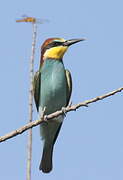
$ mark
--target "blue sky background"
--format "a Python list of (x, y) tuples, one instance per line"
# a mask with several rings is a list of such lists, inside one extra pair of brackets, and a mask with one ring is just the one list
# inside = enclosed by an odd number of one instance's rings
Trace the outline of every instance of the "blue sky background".
[[(31, 53), (31, 43), (32, 37), (30, 24), (16, 23), (15, 20), (25, 14), (36, 17), (49, 19), (50, 23), (43, 24), (38, 26), (38, 35), (36, 48), (35, 67), (35, 71), (38, 68), (40, 55), (40, 47), (43, 41), (49, 37), (62, 37), (66, 39), (86, 37), (87, 41), (76, 44), (71, 47), (65, 55), (64, 60), (65, 66), (71, 71), (73, 79), (73, 85), (72, 102), (77, 103), (92, 98), (123, 86), (123, 33), (123, 0), (105, 0), (101, 1), (95, 0), (91, 1), (87, 0), (65, 1), (67, 0), (39, 1), (28, 0), (14, 1), (16, 0), (9, 1), (5, 0), (1, 1), (0, 12), (1, 21), (0, 36), (0, 80), (1, 84), (0, 91), (0, 113), (1, 117), (0, 132), (1, 136), (24, 125), (28, 120), (28, 100), (29, 72), (29, 61)], [(81, 180), (123, 180), (123, 174), (123, 95), (120, 93), (102, 101), (92, 104), (87, 108), (82, 108), (75, 112), (68, 113), (55, 146), (53, 161), (54, 168), (50, 174), (44, 174), (38, 170), (39, 164), (41, 157), (42, 145), (39, 134), (39, 127), (33, 128), (33, 153), (32, 176), (32, 180), (58, 180), (74, 179)], [(27, 152), (26, 148), (27, 140), (27, 131), (25, 133), (12, 139), (0, 144), (0, 179), (5, 180), (20, 180), (25, 179), (26, 173), (26, 158)], [(34, 110), (34, 121), (37, 117), (36, 108)]]

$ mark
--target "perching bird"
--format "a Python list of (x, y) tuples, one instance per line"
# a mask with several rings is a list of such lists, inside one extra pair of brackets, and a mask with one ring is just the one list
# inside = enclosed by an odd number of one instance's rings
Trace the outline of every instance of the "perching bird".
[[(54, 112), (58, 110), (60, 110), (68, 105), (71, 96), (72, 88), (72, 82), (71, 75), (69, 71), (65, 69), (62, 58), (63, 58), (64, 53), (67, 51), (68, 47), (75, 43), (85, 40), (86, 39), (76, 39), (66, 40), (59, 38), (51, 38), (46, 40), (43, 44), (41, 48), (41, 59), (40, 64), (39, 71), (37, 71), (34, 77), (34, 97), (38, 113), (39, 112), (40, 117), (44, 108), (46, 108), (45, 113), (47, 115)], [(62, 123), (63, 123), (64, 115), (60, 115), (59, 117), (53, 119), (46, 122), (41, 123), (40, 128), (41, 136), (44, 143), (43, 149), (43, 153), (41, 161), (39, 168), (41, 170), (45, 173), (49, 173), (52, 169), (52, 160), (53, 148), (61, 127)]]

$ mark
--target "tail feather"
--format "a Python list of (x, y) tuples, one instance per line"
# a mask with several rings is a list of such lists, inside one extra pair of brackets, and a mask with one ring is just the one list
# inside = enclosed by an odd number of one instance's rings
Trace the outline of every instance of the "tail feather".
[(48, 145), (50, 146), (44, 146), (43, 151), (43, 153), (41, 161), (39, 168), (39, 170), (41, 170), (45, 173), (49, 173), (52, 169), (52, 161), (53, 149), (53, 145)]
[(53, 148), (58, 135), (61, 127), (62, 123), (57, 123), (54, 121), (50, 122), (52, 123), (48, 123), (46, 124), (42, 123), (41, 130), (42, 136), (44, 141), (44, 145), (42, 157), (41, 162), (39, 168), (39, 170), (41, 170), (45, 173), (49, 173), (52, 169), (52, 162)]

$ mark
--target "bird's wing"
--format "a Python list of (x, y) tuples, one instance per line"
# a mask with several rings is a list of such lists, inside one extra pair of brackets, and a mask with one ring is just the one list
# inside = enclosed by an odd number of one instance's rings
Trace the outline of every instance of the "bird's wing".
[(39, 107), (40, 93), (40, 85), (41, 87), (40, 81), (41, 83), (40, 78), (41, 78), (40, 73), (41, 75), (40, 71), (37, 71), (34, 76), (33, 83), (33, 88), (34, 98), (37, 110), (37, 112)]
[[(66, 92), (67, 96), (67, 102), (66, 107), (69, 103), (70, 97), (71, 97), (72, 89), (72, 78), (70, 73), (69, 70), (65, 70), (67, 82), (67, 86), (66, 90), (67, 94)], [(59, 126), (57, 129), (57, 131), (54, 138), (53, 142), (53, 146), (54, 145), (60, 130), (62, 125), (62, 123), (61, 123), (57, 126)]]
[(67, 97), (67, 102), (66, 107), (69, 103), (70, 97), (71, 97), (72, 89), (72, 79), (70, 71), (66, 69), (65, 72), (66, 72), (67, 86), (66, 90), (67, 92), (66, 91)]

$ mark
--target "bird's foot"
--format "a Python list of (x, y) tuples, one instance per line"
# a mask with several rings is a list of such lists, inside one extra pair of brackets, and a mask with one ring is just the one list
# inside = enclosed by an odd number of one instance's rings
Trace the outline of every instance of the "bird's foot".
[(46, 114), (43, 119), (45, 122), (48, 122), (48, 119)]
[(71, 107), (72, 105), (72, 101), (70, 101), (68, 105), (68, 107)]
[(65, 107), (61, 107), (63, 108), (61, 109), (64, 116), (66, 117), (67, 111), (66, 113), (66, 108)]

